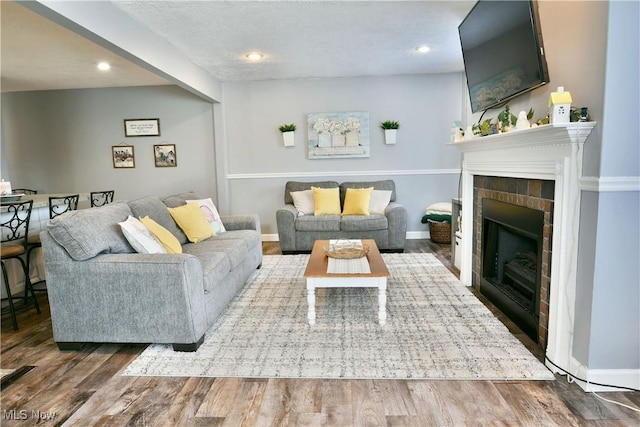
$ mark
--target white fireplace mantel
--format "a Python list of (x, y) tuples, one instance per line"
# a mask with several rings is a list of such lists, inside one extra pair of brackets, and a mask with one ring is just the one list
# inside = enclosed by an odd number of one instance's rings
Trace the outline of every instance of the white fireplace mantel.
[[(546, 357), (565, 370), (571, 370), (575, 363), (572, 356), (575, 314), (576, 277), (580, 207), (580, 179), (582, 175), (582, 156), (584, 143), (596, 124), (595, 122), (575, 122), (573, 123), (548, 125), (517, 131), (477, 138), (448, 144), (457, 148), (463, 153), (462, 168), (462, 229), (460, 279), (467, 286), (472, 285), (472, 233), (465, 230), (473, 230), (473, 194), (474, 176), (494, 176), (551, 180), (555, 181), (555, 190), (549, 301), (549, 319)], [(548, 367), (555, 372), (562, 372), (548, 362)]]

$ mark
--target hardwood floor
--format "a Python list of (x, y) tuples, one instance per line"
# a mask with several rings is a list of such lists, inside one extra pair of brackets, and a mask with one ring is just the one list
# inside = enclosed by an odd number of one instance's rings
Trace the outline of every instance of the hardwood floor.
[[(38, 293), (43, 312), (25, 311), (18, 314), (19, 331), (13, 331), (10, 319), (3, 316), (1, 327), (1, 358), (2, 380), (0, 424), (4, 426), (19, 425), (128, 426), (243, 426), (264, 425), (329, 426), (364, 426), (368, 425), (431, 426), (501, 425), (510, 426), (639, 426), (639, 414), (623, 407), (602, 401), (559, 376), (556, 381), (431, 381), (409, 380), (317, 380), (219, 378), (123, 377), (118, 374), (147, 346), (110, 344), (89, 345), (80, 352), (60, 352), (53, 341), (48, 304), (44, 293)], [(450, 265), (449, 245), (439, 245), (426, 240), (409, 240), (406, 252), (433, 252), (446, 265)], [(607, 392), (605, 397), (636, 407), (640, 406), (640, 392)], [(525, 335), (506, 322), (515, 335), (540, 358), (542, 353)], [(264, 254), (280, 254), (279, 244), (266, 241), (263, 245)]]

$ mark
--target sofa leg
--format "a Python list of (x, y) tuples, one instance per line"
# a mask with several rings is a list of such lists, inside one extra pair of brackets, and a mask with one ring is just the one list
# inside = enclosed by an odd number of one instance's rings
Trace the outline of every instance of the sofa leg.
[(256, 270), (257, 268), (258, 270), (262, 268), (262, 263), (261, 263), (257, 266)]
[(57, 345), (60, 351), (79, 351), (84, 347), (85, 343), (81, 342), (56, 342)]
[(203, 342), (204, 340), (204, 334), (197, 342), (188, 344), (172, 344), (173, 350), (179, 352), (195, 352)]

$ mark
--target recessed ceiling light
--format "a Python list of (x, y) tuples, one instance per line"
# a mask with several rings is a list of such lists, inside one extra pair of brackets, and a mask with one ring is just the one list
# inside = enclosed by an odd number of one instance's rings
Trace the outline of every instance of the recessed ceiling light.
[(110, 64), (107, 62), (103, 62), (105, 61), (98, 63), (97, 67), (98, 67), (99, 70), (104, 71), (110, 70), (111, 68)]
[(248, 59), (253, 61), (257, 61), (263, 58), (265, 56), (261, 53), (257, 52), (251, 52), (244, 56)]
[(421, 47), (416, 48), (416, 51), (420, 53), (426, 53), (430, 51), (430, 47), (425, 45), (419, 46)]

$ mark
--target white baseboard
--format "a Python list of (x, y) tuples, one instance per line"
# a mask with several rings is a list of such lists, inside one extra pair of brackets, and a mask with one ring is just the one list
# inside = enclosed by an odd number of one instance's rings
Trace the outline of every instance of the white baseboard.
[[(575, 379), (575, 383), (579, 385), (585, 392), (618, 392), (623, 391), (618, 387), (624, 387), (634, 389), (640, 388), (640, 369), (589, 369), (572, 357), (571, 362), (573, 372), (571, 375), (587, 381)], [(597, 385), (592, 383), (605, 384), (616, 387), (609, 387), (601, 385)]]
[[(406, 233), (406, 238), (410, 240), (415, 239), (430, 239), (429, 231), (413, 231)], [(278, 242), (279, 240), (278, 234), (262, 234), (262, 241), (270, 241)]]

